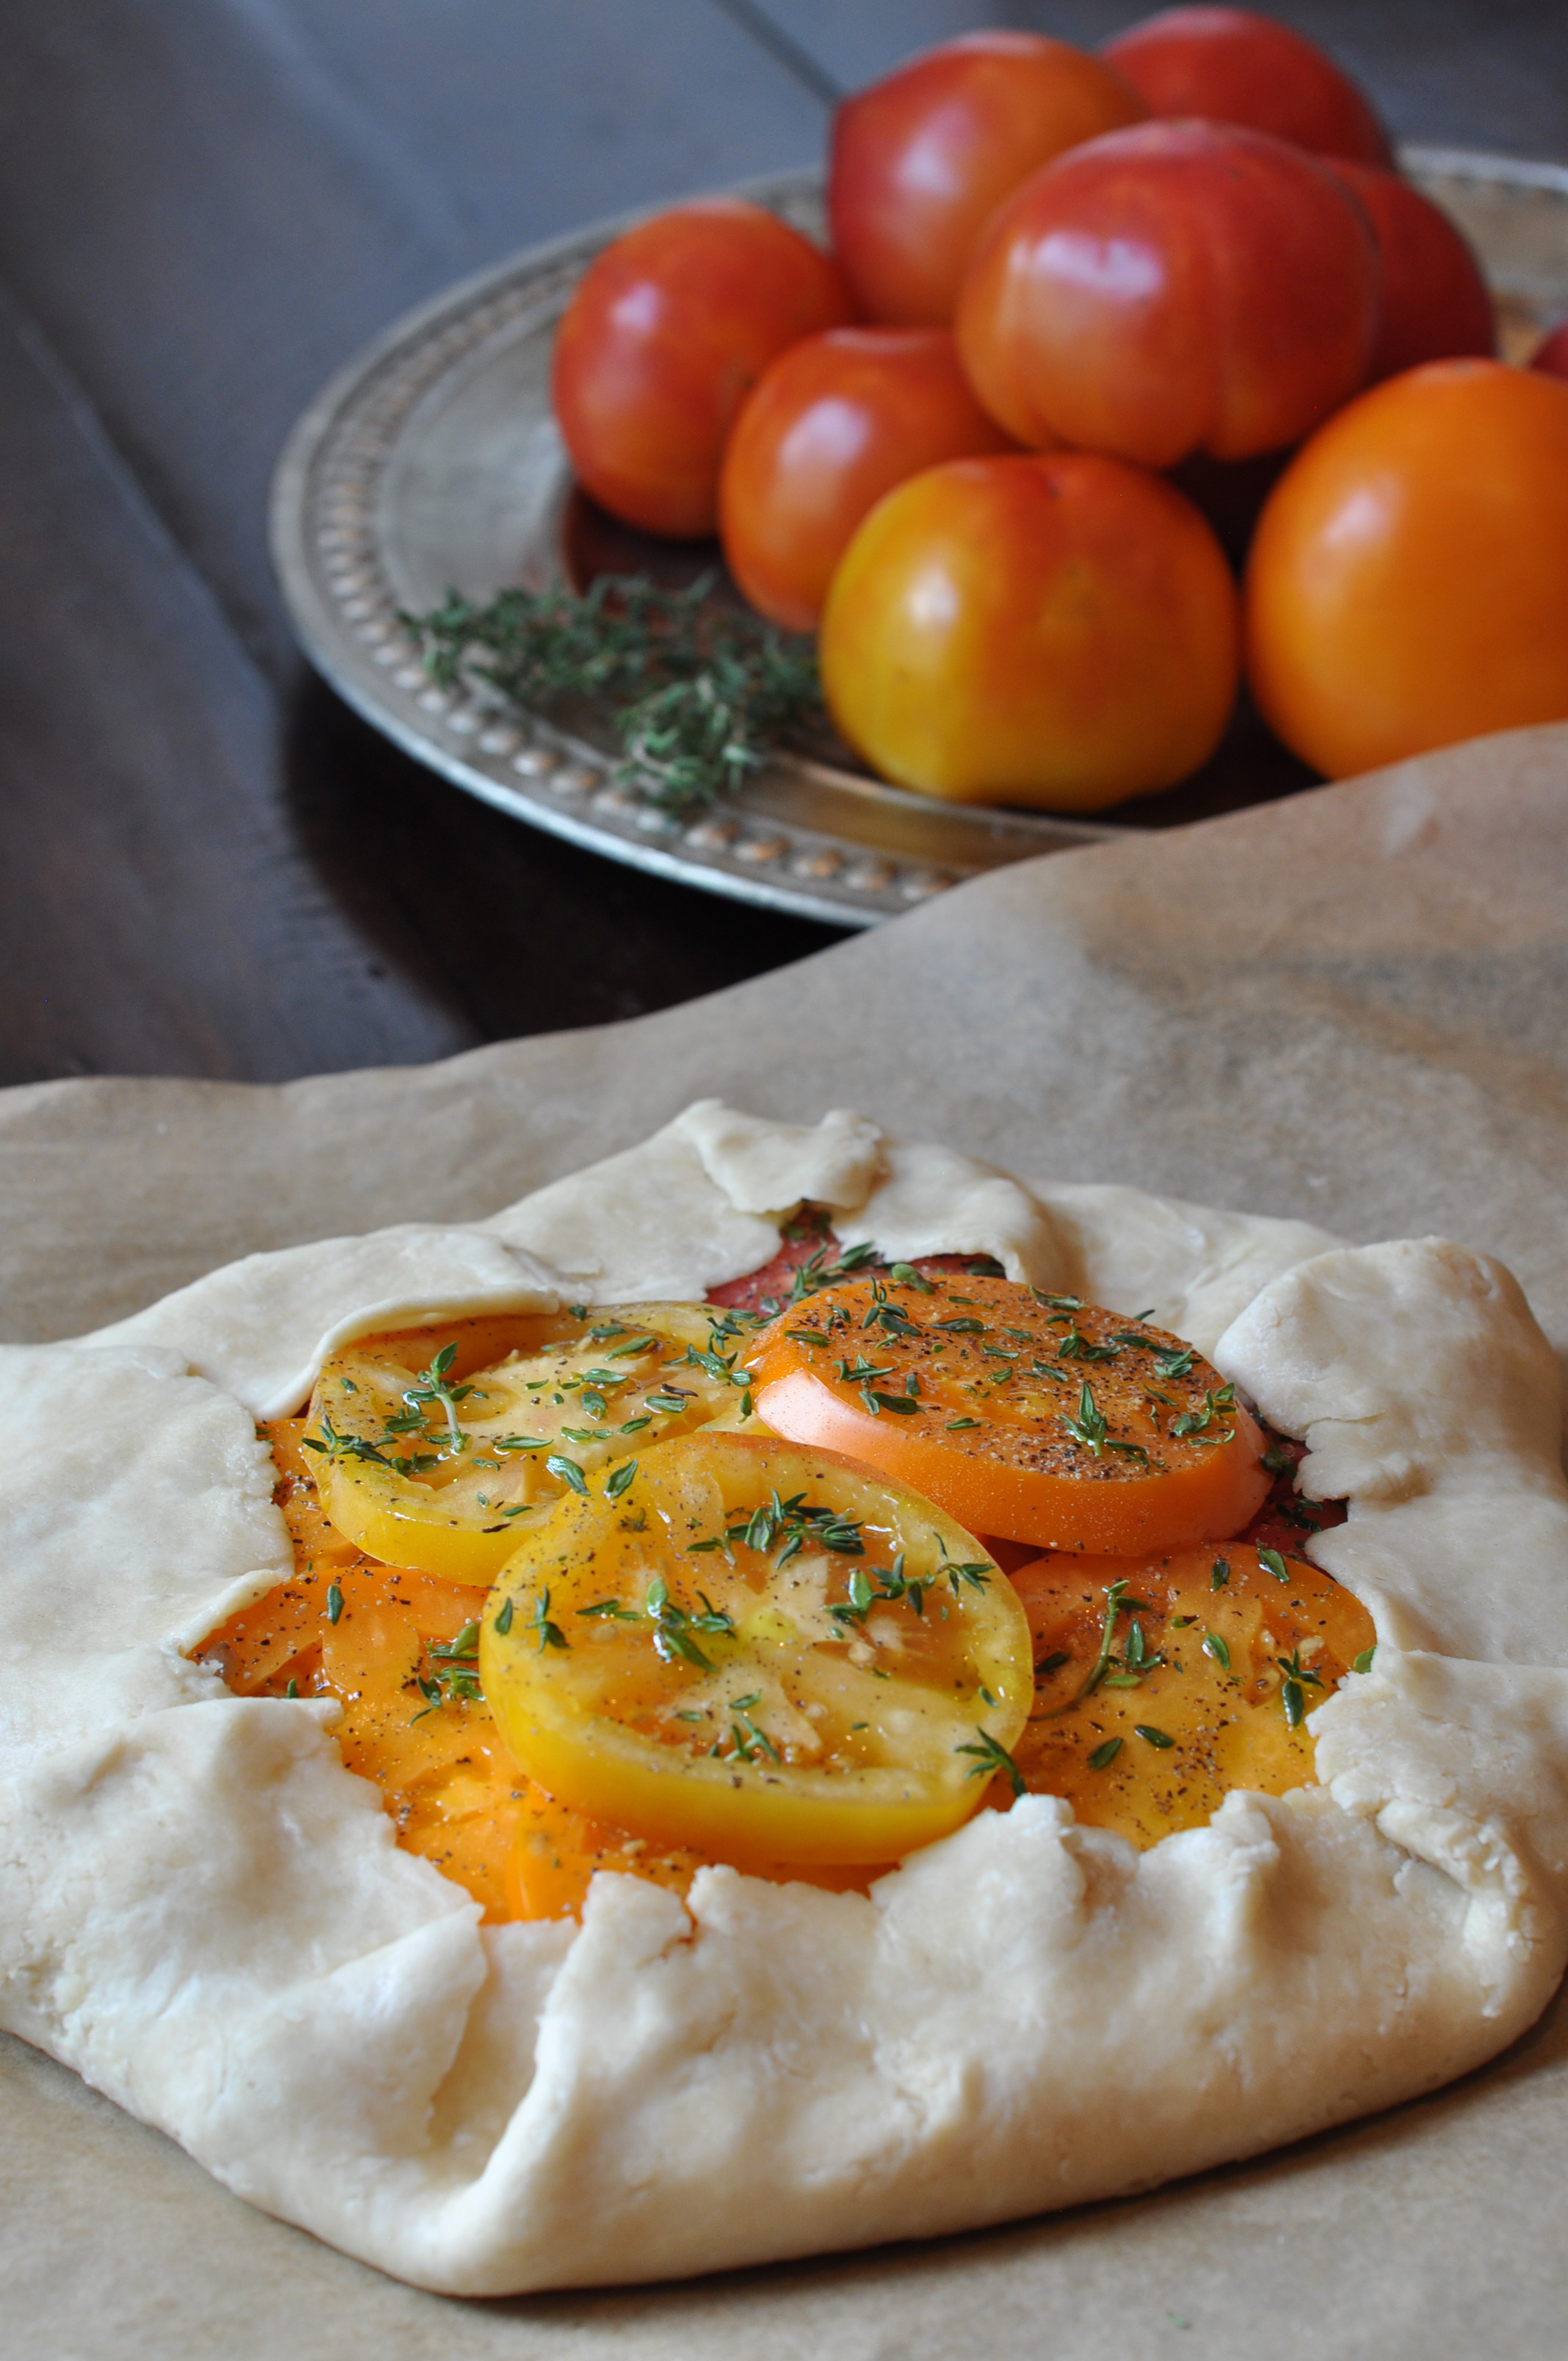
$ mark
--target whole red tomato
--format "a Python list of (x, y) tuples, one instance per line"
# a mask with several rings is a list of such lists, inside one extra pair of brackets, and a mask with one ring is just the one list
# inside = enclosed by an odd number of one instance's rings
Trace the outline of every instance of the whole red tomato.
[(873, 319), (899, 324), (949, 324), (963, 269), (975, 239), (996, 204), (1042, 163), (1082, 140), (1145, 117), (1146, 107), (1109, 66), (1063, 42), (1021, 32), (994, 31), (965, 36), (916, 58), (844, 102), (834, 115), (828, 201), (834, 245), (862, 310)]
[(1102, 54), (1145, 99), (1151, 112), (1162, 117), (1207, 117), (1264, 131), (1316, 152), (1386, 166), (1393, 161), (1388, 137), (1361, 91), (1321, 49), (1285, 25), (1249, 10), (1196, 5), (1171, 8), (1145, 20), (1102, 46)]
[(840, 731), (884, 777), (941, 797), (1090, 810), (1177, 782), (1205, 761), (1224, 731), (1238, 674), (1238, 599), (1234, 579), (1213, 534), (1190, 503), (1162, 478), (1113, 459), (1067, 453), (961, 459), (922, 473), (885, 497), (861, 524), (834, 577), (823, 618), (819, 658), (826, 699)]
[(1429, 360), (1463, 356), (1492, 356), (1496, 349), (1496, 319), (1491, 297), (1475, 254), (1460, 230), (1438, 206), (1397, 174), (1370, 166), (1325, 159), (1358, 197), (1371, 224), (1378, 249), (1380, 270), (1379, 327), (1367, 376), (1374, 382)]
[(749, 389), (776, 353), (802, 336), (850, 319), (854, 307), (835, 262), (773, 214), (739, 200), (715, 199), (683, 204), (631, 229), (605, 248), (585, 273), (559, 330), (554, 357), (553, 399), (557, 420), (577, 476), (587, 490), (612, 513), (647, 531), (673, 536), (696, 536), (714, 530), (721, 454), (733, 417)]
[(1363, 384), (1376, 334), (1378, 289), (1376, 250), (1365, 213), (1332, 170), (1286, 143), (1229, 125), (1151, 123), (1085, 144), (1033, 176), (1003, 208), (981, 239), (964, 282), (956, 326), (961, 361), (982, 402), (1019, 441), (1045, 445), (1054, 439), (1166, 468), (1201, 450), (1216, 459), (1241, 459), (1295, 443)]
[(1543, 339), (1531, 357), (1530, 366), (1532, 369), (1561, 379), (1568, 379), (1568, 321), (1564, 321)]
[(1386, 381), (1341, 412), (1297, 455), (1266, 505), (1251, 550), (1245, 588), (1248, 674), (1264, 718), (1290, 748), (1330, 776), (1343, 776), (1489, 731), (1568, 718), (1568, 385), (1482, 358), (1437, 362)]
[(959, 368), (952, 337), (943, 329), (849, 327), (803, 340), (774, 359), (746, 400), (727, 446), (720, 485), (720, 533), (730, 570), (751, 604), (787, 629), (815, 630), (833, 572), (861, 521), (882, 496), (912, 475), (951, 458), (1015, 447), (976, 401)]

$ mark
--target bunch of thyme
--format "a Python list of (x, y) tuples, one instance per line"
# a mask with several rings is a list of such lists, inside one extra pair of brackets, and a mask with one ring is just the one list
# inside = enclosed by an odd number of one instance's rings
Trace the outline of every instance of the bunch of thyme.
[(590, 698), (609, 716), (625, 749), (615, 777), (656, 808), (682, 817), (737, 787), (788, 731), (821, 716), (815, 652), (751, 613), (713, 602), (711, 572), (680, 591), (665, 591), (644, 577), (602, 577), (581, 595), (561, 585), (543, 591), (509, 588), (481, 606), (451, 592), (441, 608), (402, 619), (422, 643), (426, 669), (438, 685), (450, 689), (485, 688), (522, 710)]

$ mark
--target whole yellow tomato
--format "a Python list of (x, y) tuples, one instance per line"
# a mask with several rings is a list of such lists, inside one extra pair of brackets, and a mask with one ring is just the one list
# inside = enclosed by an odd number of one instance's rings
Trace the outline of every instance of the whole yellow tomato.
[(888, 494), (861, 526), (830, 585), (820, 636), (820, 664), (826, 699), (839, 730), (882, 774), (902, 785), (956, 801), (1003, 801), (1087, 811), (1179, 782), (1204, 761), (1222, 737), (1235, 693), (1239, 660), (1238, 594), (1216, 538), (1196, 508), (1162, 478), (1124, 462), (1080, 453), (967, 458), (933, 468)]
[(1376, 386), (1328, 422), (1293, 460), (1266, 503), (1250, 554), (1245, 588), (1246, 662), (1251, 687), (1266, 719), (1290, 748), (1331, 777), (1340, 777), (1494, 730), (1568, 718), (1568, 384), (1482, 358), (1431, 363)]

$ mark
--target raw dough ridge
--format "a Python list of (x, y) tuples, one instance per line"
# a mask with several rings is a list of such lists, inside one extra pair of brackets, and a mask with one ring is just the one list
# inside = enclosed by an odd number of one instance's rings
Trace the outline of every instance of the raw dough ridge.
[[(1264, 1289), (1218, 1341), (1218, 1366), (1249, 1390), (1267, 1418), (1309, 1444), (1299, 1480), (1310, 1497), (1348, 1499), (1349, 1521), (1316, 1539), (1309, 1554), (1369, 1605), (1382, 1645), (1525, 1664), (1568, 1664), (1568, 1492), (1560, 1456), (1563, 1380), (1559, 1362), (1503, 1265), (1440, 1238), (1332, 1250), (1304, 1261)], [(1420, 1383), (1412, 1389), (1406, 1374), (1413, 1342), (1419, 1344)]]
[(304, 1399), (326, 1354), (355, 1336), (453, 1314), (554, 1307), (559, 1301), (558, 1278), (519, 1246), (495, 1241), (479, 1229), (409, 1225), (253, 1255), (219, 1269), (85, 1341), (101, 1345), (156, 1343), (179, 1349), (193, 1371), (226, 1388), (261, 1420), (286, 1415)]
[[(467, 1230), (404, 1229), (246, 1260), (76, 1345), (0, 1348), (0, 1621), (12, 1670), (0, 1712), (0, 2019), (180, 2141), (240, 2195), (419, 2285), (469, 2295), (669, 2276), (974, 2225), (1139, 2187), (1273, 2146), (1431, 2089), (1491, 2058), (1540, 2014), (1568, 1958), (1568, 1497), (1555, 1453), (1557, 1367), (1508, 1273), (1442, 1241), (1344, 1249), (1310, 1226), (1216, 1213), (1124, 1189), (1035, 1188), (946, 1149), (888, 1142), (860, 1116), (774, 1127), (705, 1101), (648, 1141)], [(343, 1769), (324, 1702), (235, 1698), (187, 1650), (291, 1562), (253, 1415), (293, 1407), (332, 1341), (377, 1325), (508, 1303), (700, 1293), (765, 1261), (802, 1195), (836, 1204), (839, 1234), (897, 1255), (984, 1250), (1036, 1284), (1144, 1309), (1193, 1339), (1309, 1449), (1309, 1484), (1350, 1495), (1351, 1519), (1311, 1549), (1378, 1617), (1378, 1659), (1311, 1715), (1321, 1784), (1279, 1799), (1233, 1793), (1212, 1822), (1140, 1852), (1044, 1796), (985, 1814), (858, 1896), (704, 1871), (688, 1903), (629, 1876), (596, 1879), (581, 1923), (482, 1927), (467, 1896), (396, 1843), (373, 1788)]]

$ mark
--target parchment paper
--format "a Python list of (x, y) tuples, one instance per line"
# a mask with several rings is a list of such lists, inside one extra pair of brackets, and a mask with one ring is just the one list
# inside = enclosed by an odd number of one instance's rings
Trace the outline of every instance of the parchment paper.
[[(62, 1336), (118, 1315), (234, 1254), (400, 1219), (474, 1216), (646, 1133), (700, 1094), (800, 1121), (836, 1103), (1043, 1179), (1124, 1180), (1217, 1204), (1308, 1218), (1356, 1240), (1440, 1230), (1506, 1258), (1562, 1351), (1568, 1339), (1568, 726), (1510, 734), (1219, 822), (1036, 862), (968, 886), (881, 932), (715, 998), (628, 1025), (497, 1046), (430, 1069), (349, 1074), (271, 1089), (179, 1082), (72, 1081), (0, 1094), (0, 1303), (8, 1337)], [(18, 2042), (0, 2042), (0, 2347), (18, 2361), (186, 2361), (186, 2356), (562, 2361), (1140, 2361), (1143, 2355), (1553, 2356), (1568, 2350), (1568, 2006), (1560, 1999), (1535, 2033), (1488, 2070), (1422, 2103), (1265, 2159), (1149, 2195), (993, 2234), (668, 2288), (470, 2305), (409, 2290), (239, 2205), (174, 2149)]]

